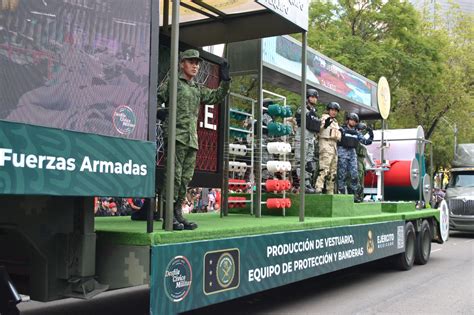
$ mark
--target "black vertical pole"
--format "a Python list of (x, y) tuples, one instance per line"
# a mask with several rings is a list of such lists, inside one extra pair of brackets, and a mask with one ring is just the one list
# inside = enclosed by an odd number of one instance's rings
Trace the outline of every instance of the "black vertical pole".
[[(150, 3), (151, 16), (150, 23), (151, 32), (150, 33), (151, 37), (150, 42), (150, 66), (149, 89), (148, 112), (148, 141), (156, 142), (156, 122), (157, 100), (158, 69), (157, 65), (159, 50), (159, 0), (151, 0)], [(155, 198), (150, 199), (150, 206), (147, 215), (147, 233), (153, 232), (153, 225), (154, 213), (156, 206)]]
[(306, 108), (306, 73), (307, 51), (307, 32), (303, 30), (302, 35), (302, 47), (301, 56), (302, 60), (301, 73), (301, 114), (300, 153), (301, 151), (300, 158), (300, 196), (299, 219), (300, 222), (304, 222), (305, 198), (305, 191), (304, 186), (306, 173), (305, 170), (306, 161), (305, 160), (306, 155), (305, 148), (305, 143), (306, 123), (305, 106)]

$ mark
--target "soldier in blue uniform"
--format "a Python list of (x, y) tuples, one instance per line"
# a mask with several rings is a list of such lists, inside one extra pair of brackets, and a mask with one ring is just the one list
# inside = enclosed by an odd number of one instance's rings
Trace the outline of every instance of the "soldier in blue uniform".
[[(341, 127), (342, 135), (341, 141), (338, 144), (338, 179), (337, 184), (339, 193), (343, 194), (345, 191), (346, 178), (349, 173), (349, 184), (348, 191), (353, 194), (359, 191), (358, 168), (358, 163), (357, 159), (356, 148), (359, 143), (366, 145), (370, 145), (373, 140), (373, 133), (371, 129), (367, 129), (370, 138), (366, 138), (355, 128), (359, 122), (359, 116), (355, 113), (351, 113), (347, 115), (346, 124)], [(361, 199), (354, 195), (354, 201), (357, 202), (363, 201)]]

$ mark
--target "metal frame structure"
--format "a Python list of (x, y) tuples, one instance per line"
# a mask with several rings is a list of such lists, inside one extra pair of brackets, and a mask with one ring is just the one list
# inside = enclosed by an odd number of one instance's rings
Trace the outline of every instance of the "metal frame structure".
[[(204, 21), (188, 23), (183, 25), (184, 41), (191, 45), (202, 46), (232, 41), (244, 40), (288, 33), (301, 32), (304, 39), (302, 50), (302, 56), (306, 57), (306, 30), (302, 29), (295, 24), (281, 18), (269, 10), (264, 10), (247, 14), (229, 15), (222, 15), (220, 11), (210, 10), (218, 15), (219, 19), (210, 18)], [(180, 30), (179, 16), (180, 0), (172, 0), (171, 42), (170, 95), (169, 125), (175, 125), (176, 119), (176, 106), (177, 102), (176, 95), (177, 83)], [(262, 92), (263, 84), (262, 80), (263, 64), (261, 55), (258, 62), (259, 66), (259, 75), (258, 90), (260, 91), (258, 99), (259, 108), (263, 107), (263, 97)], [(166, 215), (165, 230), (172, 231), (173, 202), (166, 202)], [(168, 137), (168, 155), (174, 156), (176, 134), (171, 128)], [(174, 191), (173, 182), (173, 177), (168, 176), (165, 189), (167, 200), (173, 200)], [(164, 0), (163, 23), (164, 32), (168, 32), (168, 24), (169, 2)], [(257, 138), (256, 145), (261, 148), (261, 117), (257, 117)], [(174, 159), (167, 159), (166, 172), (172, 175), (175, 171)], [(306, 80), (305, 76), (301, 83), (302, 99), (305, 100), (306, 86)], [(261, 217), (261, 203), (255, 203), (256, 209), (255, 213), (256, 217)], [(304, 201), (300, 206), (300, 220), (304, 220)], [(302, 73), (306, 74), (306, 58), (302, 58)], [(254, 164), (261, 165), (261, 154), (257, 154)], [(257, 171), (255, 181), (261, 183), (261, 171)], [(261, 190), (257, 189), (256, 200), (261, 201)], [(151, 226), (152, 215), (149, 213), (147, 226)], [(192, 2), (202, 6), (206, 2), (194, 0)], [(235, 27), (240, 26), (237, 32), (231, 32)], [(209, 34), (208, 38), (204, 38), (201, 34)], [(227, 20), (223, 25), (220, 20)], [(255, 26), (260, 26), (257, 33)], [(306, 102), (302, 102), (302, 110)], [(304, 192), (301, 196), (304, 200)], [(220, 23), (218, 27), (215, 23)]]

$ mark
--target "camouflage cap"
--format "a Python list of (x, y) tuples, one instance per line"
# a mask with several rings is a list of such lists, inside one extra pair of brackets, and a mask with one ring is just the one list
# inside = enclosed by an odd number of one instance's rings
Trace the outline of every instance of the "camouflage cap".
[(199, 51), (198, 51), (194, 49), (189, 49), (181, 53), (180, 59), (182, 60), (187, 59), (198, 59), (201, 63), (203, 60), (204, 59), (200, 58)]

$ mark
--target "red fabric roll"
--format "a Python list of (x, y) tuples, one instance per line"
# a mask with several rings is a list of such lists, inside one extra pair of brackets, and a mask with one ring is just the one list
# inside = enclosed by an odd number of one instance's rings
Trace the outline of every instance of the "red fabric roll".
[[(410, 178), (411, 174), (411, 161), (401, 160), (394, 160), (390, 162), (390, 169), (384, 172), (384, 185), (387, 187), (411, 187), (411, 182)], [(364, 179), (364, 185), (367, 187), (376, 187), (377, 181), (377, 177), (374, 171), (368, 171)], [(379, 161), (377, 161), (377, 165), (379, 165)]]

